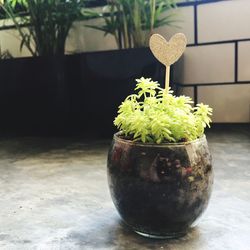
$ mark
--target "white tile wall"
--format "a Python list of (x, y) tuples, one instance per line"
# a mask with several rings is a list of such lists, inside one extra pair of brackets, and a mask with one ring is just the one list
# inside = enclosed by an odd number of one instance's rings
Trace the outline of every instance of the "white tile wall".
[(238, 80), (241, 81), (250, 81), (250, 42), (240, 42), (238, 45)]
[(186, 87), (184, 88), (180, 88), (179, 91), (180, 96), (181, 95), (185, 95), (191, 97), (193, 100), (194, 98), (194, 92), (192, 87)]
[(238, 84), (233, 85), (215, 86), (204, 87), (200, 87), (198, 91), (198, 95), (199, 97), (198, 102), (203, 102), (208, 104), (214, 109), (213, 116), (213, 122), (244, 122), (250, 122), (250, 84), (246, 85)]
[(182, 59), (176, 64), (178, 75), (173, 76), (176, 82), (183, 83), (205, 83), (228, 82), (234, 82), (234, 44), (218, 44), (216, 45), (210, 45), (190, 47), (187, 48)]
[(99, 25), (103, 24), (103, 20), (98, 18), (99, 19), (94, 19), (82, 22), (76, 22), (72, 28), (69, 35), (66, 45), (66, 50), (69, 51), (81, 52), (86, 51), (95, 51), (108, 50), (117, 49), (117, 46), (114, 38), (110, 35), (108, 35), (104, 37), (104, 32), (90, 28), (84, 26), (87, 25)]
[(3, 30), (1, 31), (0, 32), (0, 46), (2, 51), (6, 50), (10, 50), (9, 51), (13, 57), (22, 57), (31, 56), (30, 51), (29, 53), (28, 49), (24, 46), (21, 52), (20, 49), (20, 38), (17, 31), (13, 30)]
[(208, 4), (203, 4), (198, 6), (198, 42), (206, 42), (228, 40), (250, 38), (250, 27), (249, 29), (250, 21), (250, 0), (228, 0), (220, 2)]
[(175, 16), (174, 18), (176, 21), (171, 28), (171, 26), (165, 26), (155, 29), (155, 33), (158, 33), (165, 37), (166, 37), (168, 41), (170, 37), (176, 33), (182, 32), (183, 33), (187, 36), (188, 44), (193, 44), (194, 42), (194, 8), (191, 6), (187, 7), (182, 7), (175, 10)]
[[(210, 105), (213, 109), (213, 116), (212, 118), (213, 122), (221, 123), (225, 123), (250, 122), (250, 85), (246, 85), (234, 84), (236, 85), (212, 86), (204, 86), (198, 88), (198, 103), (202, 102)], [(181, 93), (189, 96), (193, 97), (193, 92), (191, 88), (183, 88)]]
[[(212, 86), (204, 86), (198, 87), (198, 103), (202, 102), (210, 105), (213, 109), (213, 116), (212, 118), (213, 122), (222, 123), (227, 123), (250, 122), (250, 85), (236, 84), (234, 85)], [(189, 87), (181, 88), (180, 94), (184, 94), (193, 98), (193, 88)]]

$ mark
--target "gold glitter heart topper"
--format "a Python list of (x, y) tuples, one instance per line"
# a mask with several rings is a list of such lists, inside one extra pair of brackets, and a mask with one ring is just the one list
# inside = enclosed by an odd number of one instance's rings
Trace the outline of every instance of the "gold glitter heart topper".
[(170, 66), (174, 63), (181, 57), (184, 52), (186, 48), (187, 42), (186, 36), (182, 33), (176, 33), (168, 42), (165, 38), (158, 34), (153, 34), (150, 39), (149, 44), (151, 51), (156, 58), (158, 60), (163, 64), (166, 66), (166, 71), (165, 88), (168, 92), (169, 86), (170, 70)]

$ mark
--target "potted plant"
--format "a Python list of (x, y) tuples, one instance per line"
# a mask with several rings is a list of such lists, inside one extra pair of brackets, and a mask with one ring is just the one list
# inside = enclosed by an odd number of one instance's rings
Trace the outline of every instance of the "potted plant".
[[(81, 7), (82, 0), (77, 4), (77, 0), (68, 1), (64, 0), (57, 1), (33, 0), (8, 0), (3, 7), (6, 11), (8, 17), (12, 19), (21, 36), (21, 47), (26, 46), (35, 57), (29, 58), (20, 58), (11, 60), (7, 63), (0, 63), (2, 89), (0, 102), (1, 106), (0, 111), (4, 116), (4, 122), (0, 124), (8, 129), (14, 127), (29, 133), (44, 131), (45, 133), (52, 128), (56, 133), (60, 127), (63, 132), (78, 134), (83, 133), (90, 134), (100, 137), (110, 137), (114, 132), (112, 121), (116, 114), (116, 107), (132, 90), (131, 81), (143, 75), (159, 81), (164, 78), (163, 68), (152, 55), (146, 44), (141, 48), (133, 42), (135, 36), (140, 40), (148, 36), (143, 36), (139, 39), (137, 35), (130, 36), (132, 48), (107, 51), (99, 51), (70, 55), (63, 55), (62, 49), (69, 26), (76, 17), (82, 18), (79, 11), (86, 17), (86, 12)], [(159, 17), (160, 13), (167, 11), (175, 7), (170, 0), (152, 1), (150, 6), (149, 0), (138, 13), (126, 12), (126, 23), (122, 26), (135, 27), (131, 22), (138, 17), (142, 19), (140, 24), (132, 34), (147, 34), (151, 33), (151, 27), (166, 24), (170, 24), (173, 20), (170, 14), (166, 20)], [(115, 31), (119, 34), (121, 44), (124, 44), (124, 37), (121, 28)], [(116, 12), (112, 12), (102, 16), (109, 20)], [(20, 12), (16, 12), (15, 5), (18, 1)], [(62, 30), (62, 35), (55, 35), (57, 31)], [(85, 0), (84, 5), (94, 2)], [(95, 93), (97, 98), (93, 99), (91, 93)], [(68, 14), (69, 21), (65, 22), (62, 20), (67, 19)], [(118, 18), (121, 22), (121, 12)], [(15, 72), (11, 76), (8, 72)], [(143, 15), (145, 9), (147, 16)], [(125, 1), (127, 7), (129, 1)], [(93, 17), (102, 15), (99, 13)], [(30, 11), (31, 16), (27, 15)], [(98, 127), (101, 122), (101, 128)], [(52, 21), (49, 17), (53, 17)]]
[[(107, 0), (107, 5), (101, 12), (85, 11), (85, 16), (89, 15), (91, 17), (103, 19), (104, 25), (98, 26), (88, 25), (88, 27), (103, 31), (103, 34), (112, 34), (116, 41), (118, 49), (106, 51), (98, 51), (85, 53), (81, 58), (82, 71), (81, 86), (79, 83), (78, 95), (84, 96), (84, 98), (72, 98), (73, 109), (78, 116), (77, 126), (82, 126), (86, 123), (85, 118), (82, 114), (85, 107), (89, 107), (86, 113), (88, 118), (89, 130), (93, 134), (104, 137), (110, 137), (115, 131), (112, 122), (116, 114), (116, 107), (133, 89), (131, 81), (143, 75), (146, 77), (151, 77), (159, 81), (164, 80), (164, 69), (152, 55), (148, 47), (148, 43), (149, 35), (153, 29), (160, 26), (173, 24), (174, 20), (174, 14), (176, 6), (173, 0), (142, 0), (119, 0), (111, 1)], [(92, 98), (92, 95), (84, 93), (95, 93), (96, 98)], [(166, 17), (162, 17), (163, 12)], [(102, 124), (101, 129), (99, 124)]]
[(71, 27), (74, 21), (79, 20), (83, 18), (82, 9), (84, 4), (84, 0), (54, 0), (50, 1), (44, 0), (8, 0), (0, 4), (0, 6), (7, 18), (10, 18), (19, 34), (21, 39), (20, 50), (24, 45), (28, 49), (32, 56), (42, 56), (63, 55), (65, 50), (65, 42)]
[[(97, 136), (110, 136), (114, 131), (111, 121), (114, 117), (116, 112), (115, 108), (132, 89), (128, 83), (141, 75), (150, 76), (160, 80), (162, 69), (150, 52), (148, 48), (137, 48), (133, 49), (95, 52), (91, 52), (72, 55), (63, 55), (63, 46), (70, 25), (74, 19), (84, 12), (79, 3), (74, 11), (70, 9), (79, 1), (75, 0), (70, 1), (20, 0), (8, 0), (1, 7), (5, 11), (6, 17), (11, 18), (21, 38), (21, 48), (26, 46), (34, 58), (14, 58), (9, 61), (0, 63), (2, 92), (1, 93), (1, 113), (4, 117), (4, 122), (0, 126), (12, 130), (17, 128), (21, 131), (25, 130), (25, 133), (34, 134), (44, 131), (46, 133), (53, 128), (53, 134), (60, 127), (70, 133), (91, 133)], [(96, 92), (96, 101), (90, 96), (92, 92)], [(66, 12), (63, 4), (71, 7)], [(99, 123), (102, 123), (102, 129), (97, 129)], [(62, 20), (67, 19), (67, 14), (69, 19), (66, 23)], [(16, 3), (20, 4), (16, 11)], [(63, 32), (60, 36), (57, 30)], [(10, 75), (11, 71), (16, 73)], [(100, 113), (100, 102), (102, 109)]]
[(167, 92), (159, 87), (158, 83), (148, 79), (142, 78), (137, 81), (136, 89), (138, 92), (127, 97), (120, 107), (114, 123), (120, 131), (114, 135), (113, 141), (108, 156), (108, 173), (109, 185), (113, 201), (119, 213), (126, 224), (139, 234), (150, 237), (159, 238), (169, 238), (182, 236), (203, 212), (207, 206), (211, 191), (213, 178), (211, 159), (203, 129), (210, 123), (211, 108), (203, 104), (199, 104), (193, 108), (189, 97), (182, 96), (178, 97), (173, 96), (171, 89)]
[(134, 93), (128, 96), (119, 107), (118, 114), (114, 121), (115, 126), (121, 131), (114, 135), (108, 156), (108, 174), (109, 186), (114, 204), (126, 224), (136, 232), (144, 236), (156, 238), (172, 238), (184, 235), (206, 208), (210, 197), (213, 180), (213, 175), (211, 159), (204, 131), (211, 121), (210, 116), (213, 110), (207, 105), (199, 104), (195, 107), (191, 106), (192, 101), (190, 97), (182, 96), (176, 97), (168, 86), (170, 65), (177, 61), (186, 48), (186, 37), (182, 34), (176, 34), (168, 42), (158, 34), (151, 36), (150, 47), (155, 56), (166, 66), (166, 86), (163, 90), (157, 82), (147, 78), (138, 78)]
[[(78, 60), (72, 59), (73, 55), (64, 56), (65, 50), (65, 42), (74, 21), (79, 20), (83, 18), (82, 11), (84, 0), (7, 0), (0, 4), (0, 8), (6, 19), (10, 19), (20, 38), (20, 50), (25, 46), (33, 57), (15, 58), (0, 63), (1, 79), (1, 112), (4, 118), (0, 128), (27, 134), (56, 133), (67, 128), (70, 114), (70, 86), (71, 78), (75, 73), (71, 64), (75, 61), (79, 62)], [(75, 64), (75, 70), (80, 67)], [(16, 72), (12, 75), (8, 72)], [(3, 21), (3, 25), (7, 25)]]

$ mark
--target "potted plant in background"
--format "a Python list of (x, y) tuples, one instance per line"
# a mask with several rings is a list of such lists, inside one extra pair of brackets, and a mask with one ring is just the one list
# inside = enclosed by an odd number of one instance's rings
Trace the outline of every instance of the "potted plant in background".
[[(116, 112), (115, 108), (132, 90), (131, 81), (143, 75), (158, 80), (164, 79), (163, 67), (157, 62), (148, 49), (148, 36), (156, 26), (173, 24), (174, 18), (168, 12), (176, 7), (173, 0), (141, 1), (108, 1), (108, 9), (111, 9), (110, 13), (103, 14), (89, 14), (86, 8), (82, 9), (82, 5), (86, 6), (92, 1), (64, 0), (59, 1), (31, 0), (8, 0), (3, 7), (7, 16), (11, 18), (21, 37), (21, 49), (25, 45), (34, 57), (14, 59), (7, 63), (0, 64), (0, 70), (2, 74), (3, 89), (0, 101), (5, 122), (0, 125), (9, 128), (18, 124), (18, 128), (25, 130), (29, 133), (34, 130), (47, 132), (52, 127), (55, 132), (60, 128), (65, 132), (78, 134), (83, 133), (94, 135), (98, 137), (109, 136), (115, 132), (111, 122), (115, 116)], [(118, 38), (118, 44), (127, 49), (85, 53), (63, 56), (65, 40), (70, 26), (74, 20), (86, 18), (91, 17), (98, 17), (105, 18), (107, 26), (115, 25), (115, 33)], [(18, 3), (20, 12), (15, 11), (15, 3)], [(14, 71), (15, 75), (9, 75), (9, 71)], [(96, 99), (92, 98), (91, 93), (95, 93)], [(163, 12), (168, 17), (160, 17)]]
[[(42, 0), (8, 0), (1, 4), (0, 6), (6, 15), (6, 17), (11, 19), (20, 36), (21, 40), (20, 49), (24, 46), (28, 49), (32, 56), (41, 56), (64, 55), (66, 39), (74, 21), (83, 19), (82, 9), (84, 5), (84, 0), (54, 0), (50, 1)], [(16, 10), (18, 6), (19, 11)]]
[[(85, 10), (85, 16), (102, 19), (105, 24), (96, 26), (92, 25), (86, 25), (84, 26), (102, 31), (104, 35), (108, 34), (112, 34), (117, 44), (117, 50), (90, 52), (81, 58), (82, 72), (82, 83), (87, 83), (84, 85), (79, 85), (78, 93), (82, 93), (83, 99), (75, 98), (72, 101), (73, 109), (82, 120), (76, 123), (81, 126), (85, 122), (82, 114), (84, 107), (88, 106), (89, 108), (86, 112), (88, 119), (89, 128), (93, 133), (102, 136), (109, 137), (115, 132), (111, 122), (117, 113), (115, 107), (134, 89), (130, 82), (142, 75), (152, 78), (159, 81), (164, 78), (163, 68), (152, 55), (148, 47), (149, 34), (152, 33), (154, 28), (165, 25), (172, 25), (175, 20), (174, 16), (176, 5), (173, 0), (116, 0), (114, 1), (107, 1), (107, 5), (100, 12)], [(83, 93), (95, 93), (95, 99), (90, 95), (86, 96)], [(100, 113), (100, 105), (102, 109)], [(102, 124), (101, 129), (99, 124)]]
[[(101, 26), (89, 25), (87, 27), (93, 28), (104, 32), (104, 35), (110, 34), (114, 36), (118, 49), (139, 48), (148, 47), (149, 38), (152, 33), (154, 29), (166, 25), (172, 25), (176, 21), (174, 18), (174, 13), (165, 15), (176, 7), (176, 0), (109, 0), (107, 2), (107, 6), (103, 8), (103, 12), (94, 12), (92, 11), (88, 12), (90, 15), (103, 18), (105, 23)], [(164, 16), (162, 15), (164, 12)]]
[[(184, 235), (206, 208), (210, 197), (213, 180), (213, 176), (211, 159), (203, 129), (211, 122), (210, 116), (213, 110), (207, 105), (199, 104), (195, 107), (191, 106), (191, 98), (184, 96), (176, 97), (168, 87), (168, 76), (166, 76), (166, 89), (161, 88), (158, 82), (153, 81), (149, 78), (142, 78), (137, 80), (136, 93), (129, 95), (121, 104), (118, 111), (118, 115), (113, 122), (120, 131), (114, 135), (108, 156), (108, 178), (112, 199), (119, 213), (126, 224), (136, 232), (144, 236), (156, 238), (172, 238)], [(153, 39), (156, 43), (151, 46), (152, 52), (160, 59), (165, 59), (167, 67), (179, 58), (185, 47), (183, 36), (179, 35), (172, 37), (168, 43), (161, 36), (157, 36)], [(169, 59), (172, 63), (167, 64)]]
[[(6, 0), (0, 6), (5, 18), (9, 18), (13, 24), (20, 37), (20, 50), (25, 46), (33, 57), (21, 58), (17, 58), (0, 63), (1, 79), (1, 112), (5, 118), (0, 126), (9, 129), (13, 128), (25, 133), (48, 133), (50, 130), (57, 131), (64, 127), (68, 120), (70, 99), (68, 82), (72, 74), (71, 58), (64, 56), (66, 39), (74, 21), (82, 19), (83, 0), (53, 0), (49, 1), (45, 0)], [(8, 72), (15, 72), (13, 75)]]

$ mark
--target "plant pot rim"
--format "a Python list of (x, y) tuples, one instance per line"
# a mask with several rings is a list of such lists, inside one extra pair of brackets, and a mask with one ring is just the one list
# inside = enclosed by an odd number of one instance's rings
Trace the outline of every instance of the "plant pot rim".
[(120, 131), (116, 133), (115, 133), (113, 137), (114, 140), (117, 141), (122, 142), (120, 143), (128, 144), (136, 146), (149, 147), (158, 147), (175, 146), (184, 146), (195, 143), (200, 142), (204, 140), (206, 140), (206, 136), (204, 133), (201, 137), (194, 140), (185, 142), (169, 143), (159, 143), (161, 144), (154, 143), (150, 143), (136, 142), (126, 139), (124, 139), (119, 136), (122, 132)]

